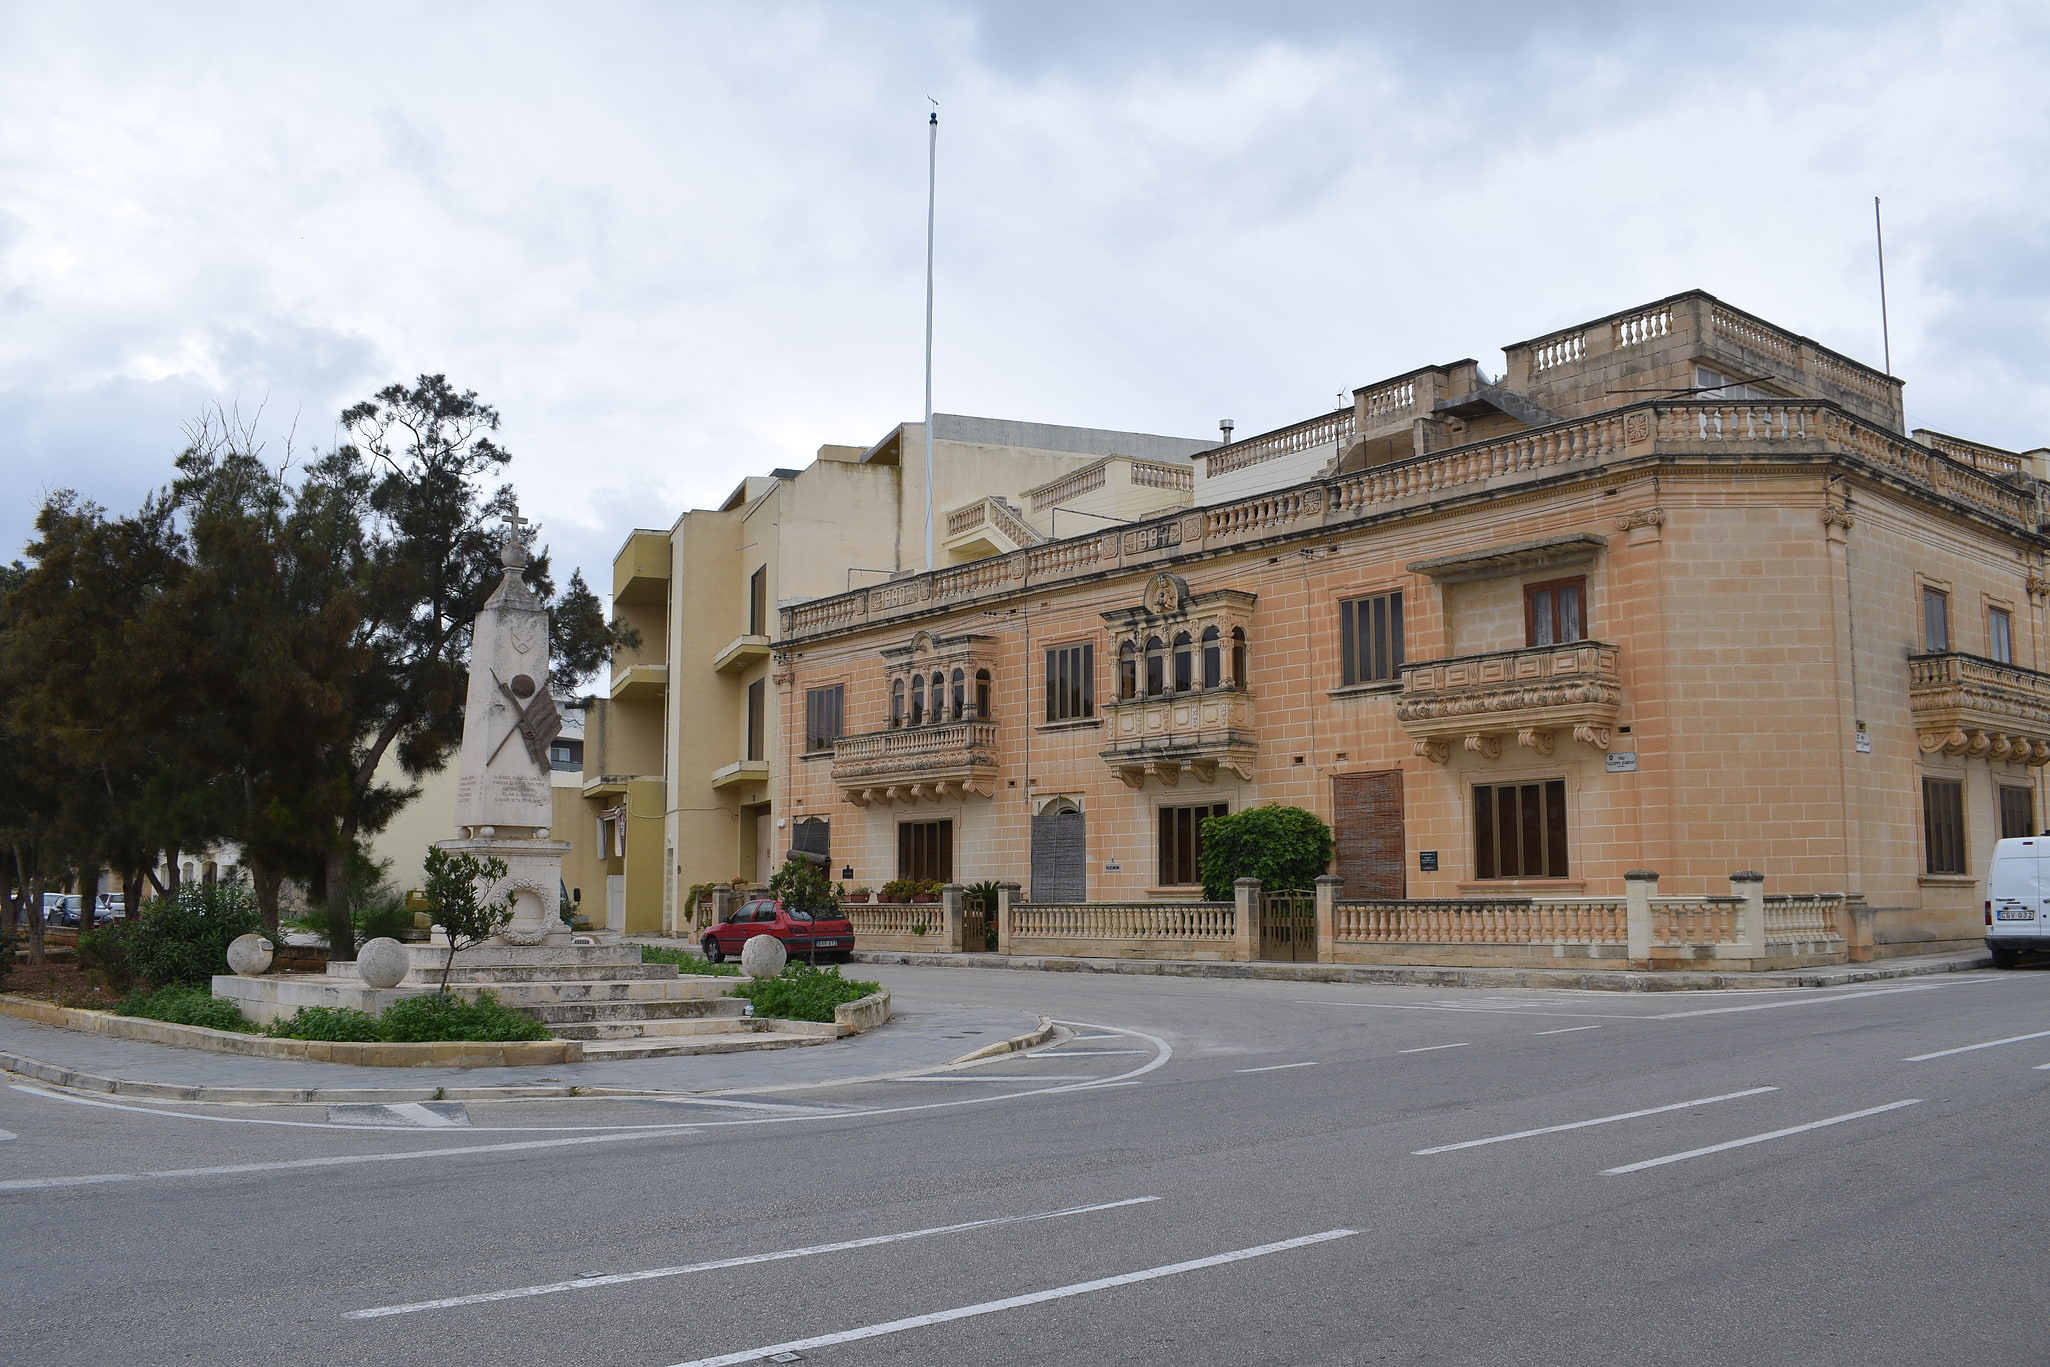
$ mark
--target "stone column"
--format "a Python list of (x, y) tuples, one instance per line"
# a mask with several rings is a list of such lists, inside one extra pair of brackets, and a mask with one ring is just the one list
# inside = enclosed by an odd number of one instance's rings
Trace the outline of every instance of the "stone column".
[(1337, 875), (1325, 874), (1315, 879), (1317, 946), (1317, 963), (1326, 964), (1335, 962), (1335, 904), (1344, 880)]
[[(722, 885), (711, 890), (713, 915), (715, 922), (723, 922), (728, 918), (733, 908), (734, 890), (730, 885)], [(695, 912), (693, 908), (693, 921), (695, 921)]]
[(1838, 915), (1839, 932), (1845, 940), (1848, 962), (1870, 962), (1876, 954), (1873, 930), (1873, 911), (1862, 894), (1851, 893), (1846, 895)]
[(1007, 955), (1011, 953), (1012, 929), (1012, 906), (1022, 886), (1015, 882), (1000, 882), (998, 886), (999, 894), (996, 914), (998, 918), (998, 953)]
[(1653, 928), (1651, 899), (1656, 893), (1659, 874), (1655, 871), (1639, 869), (1625, 872), (1627, 955), (1634, 965), (1649, 966)]
[(1762, 873), (1747, 870), (1734, 873), (1729, 878), (1731, 896), (1742, 899), (1743, 904), (1739, 912), (1735, 957), (1754, 960), (1765, 957), (1766, 934), (1763, 886), (1764, 877)]
[(941, 888), (942, 908), (942, 947), (947, 952), (960, 952), (963, 947), (964, 886), (957, 883), (948, 883)]
[(1241, 878), (1235, 881), (1234, 888), (1236, 913), (1234, 927), (1235, 932), (1234, 957), (1237, 961), (1250, 962), (1256, 958), (1259, 944), (1258, 920), (1260, 907), (1262, 882), (1255, 878)]

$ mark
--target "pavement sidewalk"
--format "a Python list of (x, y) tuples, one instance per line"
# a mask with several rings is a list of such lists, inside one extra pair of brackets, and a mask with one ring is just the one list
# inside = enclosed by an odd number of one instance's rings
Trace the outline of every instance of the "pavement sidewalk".
[(0, 1015), (0, 1068), (26, 1079), (88, 1091), (156, 1100), (263, 1102), (381, 1102), (502, 1099), (631, 1093), (709, 1093), (770, 1091), (922, 1071), (1043, 1031), (1043, 1017), (1012, 1009), (950, 1004), (897, 1005), (889, 1022), (865, 1033), (805, 1048), (575, 1063), (531, 1067), (453, 1068), (384, 1068), (218, 1054), (141, 1041), (116, 1039)]
[[(963, 953), (959, 954), (856, 950), (854, 960), (866, 964), (1007, 969), (1033, 971), (1386, 985), (1476, 988), (1560, 988), (1585, 990), (1652, 991), (1813, 988), (1990, 968), (1991, 958), (1982, 950), (1888, 959), (1866, 963), (1768, 972), (1662, 970), (1648, 971), (1348, 965), (1270, 962), (1226, 962), (1038, 956)], [(644, 942), (688, 946), (688, 941), (633, 937)]]

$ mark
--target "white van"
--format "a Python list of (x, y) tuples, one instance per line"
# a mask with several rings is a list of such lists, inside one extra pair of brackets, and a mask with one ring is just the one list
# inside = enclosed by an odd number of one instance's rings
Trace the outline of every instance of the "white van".
[(1996, 968), (2011, 968), (2022, 950), (2050, 950), (2050, 836), (2002, 839), (1997, 841), (1988, 877), (1985, 916), (1987, 946)]

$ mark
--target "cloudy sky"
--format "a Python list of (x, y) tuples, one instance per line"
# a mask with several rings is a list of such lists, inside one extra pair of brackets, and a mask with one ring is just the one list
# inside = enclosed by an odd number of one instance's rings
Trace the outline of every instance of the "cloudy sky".
[(721, 499), (745, 473), (804, 462), (820, 443), (866, 444), (920, 411), (928, 99), (941, 109), (937, 407), (947, 411), (1203, 437), (1227, 414), (1246, 436), (1329, 408), (1338, 392), (1429, 362), (1473, 356), (1498, 371), (1499, 345), (1696, 286), (1876, 365), (1881, 358), (1870, 201), (1885, 198), (1894, 372), (1906, 379), (1910, 422), (2015, 448), (2050, 444), (2049, 6), (2037, 3), (1458, 3), (797, 3), (534, 5), (1, 3), (0, 32), (0, 556), (16, 554), (44, 492), (66, 486), (122, 510), (165, 479), (186, 422), (214, 401), (260, 412), (274, 451), (331, 445), (339, 409), (391, 381), (439, 370), (500, 407), (515, 480), (563, 567), (582, 564), (598, 587), (624, 532)]

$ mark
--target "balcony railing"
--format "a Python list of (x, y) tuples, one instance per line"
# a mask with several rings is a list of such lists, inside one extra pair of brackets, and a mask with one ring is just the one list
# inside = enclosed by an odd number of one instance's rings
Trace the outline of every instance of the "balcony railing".
[[(2039, 515), (2037, 494), (1818, 400), (1695, 401), (1646, 403), (1212, 506), (1166, 514), (1133, 526), (1046, 542), (964, 565), (816, 600), (784, 610), (784, 636), (802, 638), (916, 616), (1113, 572), (1159, 568), (1185, 556), (1240, 549), (1264, 541), (1317, 534), (1411, 506), (1472, 496), (1523, 479), (1535, 480), (1635, 457), (1674, 456), (1712, 461), (1772, 453), (1849, 459), (1876, 475), (1943, 500), (1961, 511), (2013, 528), (2034, 531)], [(1329, 441), (1351, 420), (1349, 411), (1270, 435), (1309, 442), (1313, 428)]]
[(1962, 653), (1950, 652), (1910, 657), (1909, 703), (1922, 751), (2040, 766), (2050, 763), (2050, 674)]
[(1253, 695), (1242, 690), (1218, 689), (1115, 701), (1103, 706), (1105, 745), (1099, 754), (1129, 787), (1139, 790), (1149, 777), (1168, 787), (1178, 786), (1185, 772), (1200, 783), (1214, 783), (1219, 768), (1249, 781), (1257, 752)]
[(1406, 664), (1402, 669), (1402, 690), (1396, 701), (1396, 719), (1414, 739), (1417, 753), (1442, 764), (1456, 746), (1490, 759), (1499, 757), (1505, 737), (1540, 755), (1552, 754), (1556, 732), (1568, 732), (1575, 741), (1606, 752), (1622, 697), (1617, 646), (1594, 640)]
[(970, 795), (993, 796), (999, 772), (994, 721), (966, 721), (909, 727), (838, 739), (834, 746), (833, 779), (849, 800), (857, 805), (909, 803)]

